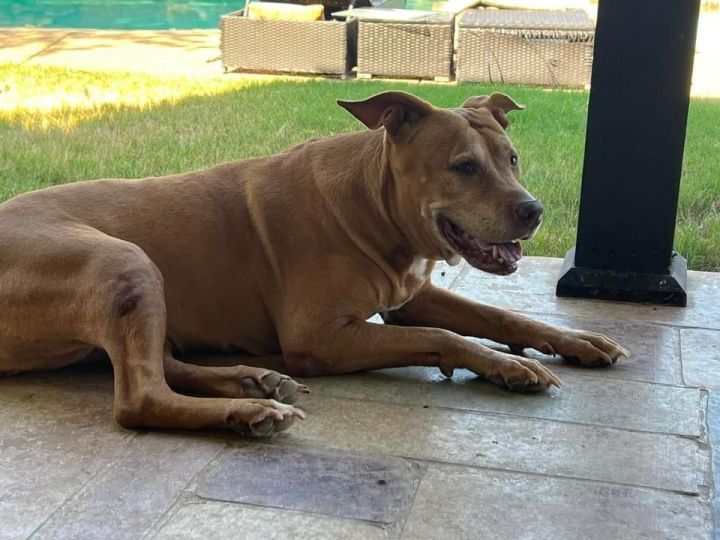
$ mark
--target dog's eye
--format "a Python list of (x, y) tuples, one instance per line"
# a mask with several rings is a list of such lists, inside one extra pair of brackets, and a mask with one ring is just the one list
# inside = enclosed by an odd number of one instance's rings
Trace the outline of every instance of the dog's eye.
[(510, 158), (510, 163), (511, 167), (517, 167), (518, 163), (518, 157), (516, 154), (512, 154)]
[(458, 172), (465, 175), (471, 175), (477, 173), (477, 169), (476, 164), (470, 161), (465, 161), (467, 162), (462, 162), (452, 167)]

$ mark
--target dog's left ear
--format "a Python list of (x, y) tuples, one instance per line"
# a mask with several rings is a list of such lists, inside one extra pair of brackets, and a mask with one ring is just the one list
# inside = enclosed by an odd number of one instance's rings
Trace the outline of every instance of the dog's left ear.
[(501, 125), (504, 130), (509, 124), (506, 113), (515, 110), (524, 110), (525, 106), (517, 103), (511, 98), (505, 94), (501, 93), (494, 93), (489, 96), (475, 96), (468, 99), (462, 105), (463, 108), (484, 108), (489, 110), (493, 115), (497, 122)]
[(408, 93), (392, 91), (382, 93), (360, 101), (350, 101), (338, 100), (337, 103), (348, 111), (370, 129), (376, 129), (383, 125), (389, 136), (393, 138), (398, 136), (401, 130), (416, 124), (432, 111), (432, 106), (426, 102)]

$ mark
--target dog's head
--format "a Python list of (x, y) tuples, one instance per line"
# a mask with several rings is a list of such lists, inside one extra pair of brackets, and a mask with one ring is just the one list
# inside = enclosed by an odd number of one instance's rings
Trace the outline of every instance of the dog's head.
[(442, 258), (453, 264), (459, 263), (461, 256), (478, 269), (497, 274), (509, 274), (515, 271), (522, 252), (520, 241), (531, 238), (540, 224), (543, 206), (519, 184), (520, 167), (518, 155), (505, 130), (508, 125), (506, 113), (524, 108), (505, 95), (498, 93), (470, 98), (458, 109), (439, 109), (409, 94), (401, 92), (386, 92), (361, 101), (341, 101), (337, 102), (371, 129), (384, 128), (388, 163), (393, 175), (402, 221), (412, 223), (414, 235), (431, 256)]

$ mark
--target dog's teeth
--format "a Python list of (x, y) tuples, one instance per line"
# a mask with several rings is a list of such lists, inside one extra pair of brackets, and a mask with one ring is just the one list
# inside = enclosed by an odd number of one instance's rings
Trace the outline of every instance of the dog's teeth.
[(492, 252), (493, 258), (498, 258), (498, 249), (497, 245), (493, 245), (492, 248)]
[(504, 263), (504, 259), (502, 257), (498, 257), (497, 259), (498, 263), (502, 264)]

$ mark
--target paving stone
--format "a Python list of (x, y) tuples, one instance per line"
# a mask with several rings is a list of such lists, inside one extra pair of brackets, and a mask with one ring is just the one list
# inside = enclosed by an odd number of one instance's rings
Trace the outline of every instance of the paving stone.
[(22, 63), (45, 49), (52, 44), (57, 43), (70, 33), (66, 30), (43, 29), (29, 28), (0, 28), (0, 63)]
[(584, 376), (586, 370), (571, 370), (562, 373), (563, 388), (536, 394), (510, 393), (476, 377), (471, 371), (456, 370), (452, 380), (448, 380), (435, 368), (414, 367), (410, 368), (390, 369), (358, 374), (306, 379), (315, 395), (467, 410), (482, 412), (499, 413), (552, 420), (698, 437), (703, 431), (701, 421), (702, 398), (699, 390), (680, 387)]
[(526, 257), (520, 263), (518, 271), (509, 276), (497, 276), (475, 270), (470, 271), (459, 286), (457, 292), (484, 303), (524, 312), (528, 314), (535, 313), (587, 317), (600, 320), (607, 319), (616, 321), (649, 322), (681, 326), (720, 329), (720, 282), (716, 273), (688, 271), (688, 306), (684, 308), (569, 298), (559, 298), (555, 296), (555, 288), (563, 260), (558, 258)]
[(596, 538), (605, 539), (707, 539), (711, 537), (711, 519), (709, 505), (696, 497), (655, 490), (599, 483), (457, 467), (431, 466), (422, 481), (403, 536), (407, 539), (451, 538), (456, 539), (526, 539), (551, 538), (555, 540)]
[(134, 433), (118, 427), (112, 419), (112, 382), (107, 373), (65, 371), (27, 375), (0, 379), (0, 409), (2, 413), (0, 424), (0, 539), (26, 538), (69, 498), (122, 453), (123, 449)]
[(621, 483), (694, 493), (705, 483), (705, 475), (709, 467), (708, 451), (695, 440), (685, 437), (637, 432), (526, 418), (464, 412), (322, 397), (316, 393), (303, 400), (303, 407), (308, 413), (308, 419), (295, 425), (283, 441), (356, 452), (379, 453), (411, 458)]
[(714, 477), (713, 481), (714, 491), (714, 498), (713, 502), (714, 510), (714, 530), (716, 540), (720, 538), (720, 392), (714, 390), (710, 392), (708, 403), (708, 416), (709, 438), (712, 448)]
[(419, 464), (398, 458), (362, 456), (344, 453), (261, 444), (248, 444), (225, 456), (198, 486), (197, 493), (205, 498), (310, 512), (344, 518), (351, 518), (390, 524), (403, 520), (410, 506), (423, 470)]
[(35, 65), (61, 65), (66, 68), (96, 71), (111, 71), (115, 70), (150, 73), (154, 76), (221, 76), (222, 71), (218, 63), (211, 61), (217, 58), (219, 38), (219, 30), (134, 31), (113, 31), (73, 30), (63, 40), (44, 49), (27, 63)]
[(716, 11), (703, 11), (699, 19), (693, 68), (691, 91), (691, 96), (720, 97), (720, 74), (715, 66), (720, 65), (720, 47), (718, 47), (718, 36), (720, 32), (720, 14)]
[(127, 446), (122, 455), (97, 478), (53, 515), (33, 537), (42, 538), (75, 539), (139, 538), (159, 520), (173, 505), (192, 478), (226, 446), (223, 441), (207, 434), (153, 432), (136, 436)]
[(369, 540), (397, 538), (397, 531), (375, 524), (358, 521), (340, 519), (304, 513), (210, 501), (192, 503), (182, 506), (160, 530), (154, 538), (158, 540), (225, 540), (229, 538), (241, 538), (245, 540), (266, 540), (270, 538), (301, 540), (351, 540), (360, 538)]
[(687, 385), (708, 388), (720, 388), (720, 331), (697, 329), (681, 329), (681, 348), (682, 368), (684, 380)]
[(604, 379), (621, 379), (682, 385), (680, 354), (680, 338), (679, 329), (655, 324), (649, 324), (600, 320), (577, 317), (558, 317), (541, 315), (534, 318), (557, 327), (580, 329), (601, 333), (613, 339), (629, 350), (632, 355), (630, 359), (622, 358), (614, 365), (606, 368), (592, 368), (574, 365), (559, 357), (551, 357), (535, 351), (527, 351), (528, 355), (542, 360), (542, 362), (560, 373), (575, 372)]

